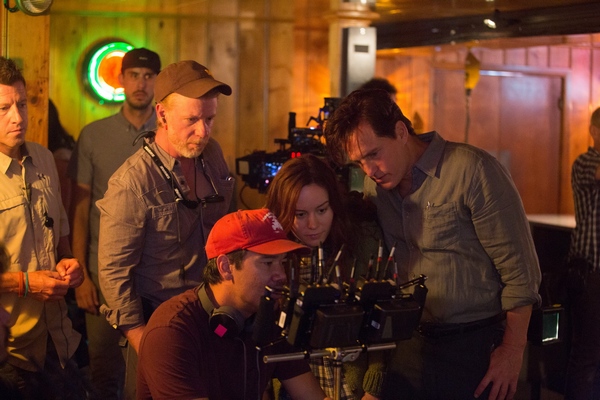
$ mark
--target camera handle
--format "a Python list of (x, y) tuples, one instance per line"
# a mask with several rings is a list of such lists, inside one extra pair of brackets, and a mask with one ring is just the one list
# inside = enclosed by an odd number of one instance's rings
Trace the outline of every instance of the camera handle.
[(340, 348), (328, 348), (321, 350), (314, 350), (274, 355), (269, 355), (263, 356), (263, 362), (267, 363), (272, 362), (276, 362), (307, 359), (312, 358), (328, 357), (332, 360), (334, 371), (334, 400), (340, 400), (341, 396), (342, 378), (341, 380), (342, 366), (342, 362), (352, 361), (356, 360), (361, 352), (389, 350), (396, 348), (396, 344), (392, 342), (390, 343), (378, 344), (359, 346), (355, 346)]

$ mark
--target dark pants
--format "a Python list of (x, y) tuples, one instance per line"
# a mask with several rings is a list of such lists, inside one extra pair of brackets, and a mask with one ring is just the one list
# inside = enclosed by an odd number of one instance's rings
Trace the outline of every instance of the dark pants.
[[(90, 374), (91, 379), (96, 389), (98, 399), (105, 400), (117, 400), (123, 398), (123, 390), (125, 374), (125, 363), (119, 342), (122, 337), (121, 332), (113, 328), (102, 314), (96, 315), (85, 313), (86, 330), (87, 332)], [(100, 290), (97, 291), (100, 297), (100, 304), (106, 304), (105, 300)], [(97, 287), (99, 287), (97, 277), (92, 274), (92, 278)]]
[(570, 304), (572, 328), (572, 346), (567, 370), (565, 396), (566, 400), (583, 400), (600, 399), (600, 270), (588, 274), (585, 281), (585, 286), (581, 287), (581, 292), (570, 292)]
[(122, 336), (121, 344), (123, 357), (125, 360), (126, 369), (125, 374), (124, 390), (124, 394), (123, 398), (126, 400), (136, 400), (136, 390), (137, 368), (138, 357), (136, 352), (127, 340)]
[(92, 389), (90, 384), (73, 359), (69, 360), (64, 370), (58, 359), (55, 348), (51, 340), (49, 340), (45, 364), (43, 370), (36, 372), (27, 371), (7, 363), (0, 367), (0, 381), (5, 382), (0, 386), (0, 390), (10, 390), (16, 388), (18, 395), (13, 392), (6, 397), (0, 392), (1, 399), (10, 398), (28, 400), (80, 400), (93, 398)]
[[(464, 400), (473, 398), (473, 394), (488, 369), (491, 351), (501, 343), (504, 331), (504, 323), (500, 322), (473, 332), (440, 338), (425, 338), (416, 332), (410, 340), (398, 342), (388, 370), (382, 398), (390, 399)], [(490, 387), (478, 398), (487, 400), (489, 393)]]

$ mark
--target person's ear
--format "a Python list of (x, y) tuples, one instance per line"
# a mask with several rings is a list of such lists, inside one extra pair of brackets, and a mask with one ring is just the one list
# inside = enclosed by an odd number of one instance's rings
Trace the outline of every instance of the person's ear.
[(406, 142), (408, 139), (409, 133), (407, 128), (405, 124), (401, 121), (397, 121), (395, 127), (396, 138), (400, 139), (401, 141)]
[(231, 280), (233, 279), (232, 270), (232, 266), (230, 263), (229, 258), (225, 255), (219, 255), (216, 261), (217, 267), (222, 278), (227, 281), (227, 280)]
[(165, 108), (162, 103), (157, 103), (155, 107), (156, 115), (161, 119), (164, 124), (167, 124), (166, 116), (166, 112)]

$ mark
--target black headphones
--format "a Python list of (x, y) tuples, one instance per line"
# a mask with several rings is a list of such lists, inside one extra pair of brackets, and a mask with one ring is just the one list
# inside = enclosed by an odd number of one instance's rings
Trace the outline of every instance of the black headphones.
[(237, 337), (246, 329), (253, 324), (253, 318), (245, 319), (239, 311), (232, 307), (228, 306), (223, 306), (216, 308), (208, 295), (204, 282), (199, 288), (198, 292), (198, 296), (203, 307), (209, 316), (209, 328), (216, 334), (221, 337), (228, 338), (233, 338)]

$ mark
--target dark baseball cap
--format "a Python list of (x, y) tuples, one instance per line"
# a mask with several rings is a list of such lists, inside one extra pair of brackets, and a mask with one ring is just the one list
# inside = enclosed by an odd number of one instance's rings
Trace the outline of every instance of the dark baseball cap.
[(183, 96), (191, 98), (199, 98), (214, 89), (227, 96), (231, 95), (232, 91), (230, 86), (214, 79), (210, 71), (204, 66), (192, 60), (186, 60), (171, 64), (164, 68), (157, 76), (154, 89), (155, 101), (159, 102), (163, 100), (172, 93), (177, 93)]
[(158, 54), (152, 51), (145, 48), (137, 48), (129, 51), (125, 54), (122, 60), (121, 71), (122, 72), (129, 68), (147, 68), (159, 75), (161, 68), (161, 63), (160, 58)]

